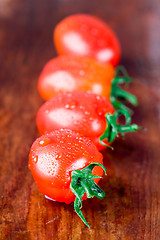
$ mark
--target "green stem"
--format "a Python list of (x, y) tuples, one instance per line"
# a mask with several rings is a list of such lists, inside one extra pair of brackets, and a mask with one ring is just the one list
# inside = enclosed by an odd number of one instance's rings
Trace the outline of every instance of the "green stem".
[(131, 78), (129, 76), (127, 71), (125, 67), (121, 65), (119, 65), (116, 69), (116, 76), (120, 76), (119, 75), (121, 72), (123, 76), (124, 74), (125, 77), (129, 79), (129, 82)]
[[(115, 109), (122, 109), (128, 111), (129, 113), (131, 112), (129, 108), (124, 105), (121, 101), (129, 101), (132, 105), (137, 106), (138, 104), (137, 98), (133, 95), (122, 89), (118, 86), (119, 84), (128, 83), (132, 81), (124, 67), (120, 66), (118, 68), (117, 66), (115, 77), (112, 81), (112, 85), (111, 90), (110, 100)], [(122, 76), (119, 75), (122, 74)]]
[[(139, 129), (143, 129), (144, 128), (137, 126), (139, 125), (133, 124), (131, 126), (131, 118), (129, 112), (123, 109), (116, 110), (114, 114), (109, 114), (111, 113), (106, 114), (107, 128), (103, 135), (100, 138), (100, 143), (104, 145), (103, 139), (107, 139), (108, 143), (110, 143), (114, 141), (116, 137), (119, 133), (123, 136), (125, 132), (131, 132), (135, 131)], [(125, 125), (121, 125), (117, 124), (117, 121), (120, 115), (123, 115), (125, 118)], [(108, 146), (107, 144), (106, 146)]]
[(101, 199), (105, 197), (105, 192), (95, 183), (93, 179), (96, 178), (101, 178), (101, 177), (94, 175), (91, 174), (93, 169), (95, 166), (99, 166), (102, 167), (106, 174), (106, 170), (105, 168), (102, 164), (98, 163), (93, 163), (89, 165), (81, 170), (76, 170), (72, 171), (71, 176), (71, 181), (70, 188), (71, 190), (75, 195), (76, 196), (74, 204), (74, 208), (76, 212), (83, 222), (90, 228), (90, 227), (84, 217), (80, 209), (82, 206), (82, 202), (81, 200), (84, 194), (86, 193), (88, 198), (91, 198), (95, 196)]
[(129, 93), (128, 92), (123, 90), (117, 86), (115, 86), (114, 93), (117, 98), (122, 98), (120, 99), (128, 100), (132, 105), (136, 106), (138, 103), (137, 98), (133, 95)]

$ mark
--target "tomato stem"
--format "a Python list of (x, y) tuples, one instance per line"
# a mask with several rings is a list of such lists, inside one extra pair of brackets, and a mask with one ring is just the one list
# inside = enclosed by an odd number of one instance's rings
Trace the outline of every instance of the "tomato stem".
[(128, 111), (129, 113), (133, 112), (123, 103), (122, 102), (126, 101), (126, 100), (130, 102), (132, 105), (137, 106), (138, 104), (137, 98), (133, 95), (122, 89), (118, 86), (119, 84), (128, 83), (132, 81), (132, 80), (129, 76), (126, 70), (123, 66), (120, 66), (116, 68), (116, 72), (115, 77), (112, 81), (112, 86), (111, 91), (110, 100), (112, 104), (115, 109), (122, 109)]
[[(100, 138), (100, 143), (104, 145), (105, 143), (102, 141), (107, 138), (107, 142), (109, 143), (113, 142), (116, 137), (120, 132), (123, 137), (125, 132), (131, 132), (135, 131), (139, 129), (143, 129), (143, 127), (139, 127), (138, 125), (134, 124), (130, 125), (131, 123), (131, 117), (129, 112), (123, 109), (116, 110), (114, 114), (109, 114), (111, 113), (106, 114), (107, 128), (103, 135)], [(117, 120), (121, 114), (122, 115), (125, 117), (125, 125), (121, 125), (117, 124)], [(108, 146), (107, 144), (106, 146)]]
[(99, 166), (102, 167), (106, 174), (106, 170), (105, 168), (102, 164), (98, 163), (93, 163), (89, 165), (81, 170), (76, 170), (72, 171), (71, 176), (72, 179), (71, 182), (70, 186), (71, 190), (75, 195), (76, 196), (74, 204), (74, 208), (76, 212), (83, 222), (90, 228), (80, 209), (81, 207), (82, 209), (82, 202), (81, 200), (84, 194), (86, 193), (88, 198), (92, 198), (95, 196), (101, 199), (105, 197), (105, 192), (95, 183), (93, 179), (96, 178), (101, 178), (101, 177), (94, 175), (91, 174), (92, 171), (95, 166)]

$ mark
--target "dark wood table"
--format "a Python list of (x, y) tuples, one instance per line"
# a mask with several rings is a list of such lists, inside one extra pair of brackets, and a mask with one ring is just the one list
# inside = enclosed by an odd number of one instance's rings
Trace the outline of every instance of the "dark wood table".
[[(0, 0), (0, 7), (0, 206), (1, 210), (0, 217), (0, 239), (4, 240), (9, 239), (58, 239), (63, 240), (72, 239), (76, 240), (80, 239), (137, 240), (156, 240), (160, 239), (160, 146), (159, 136), (160, 132), (159, 124), (160, 68), (160, 5), (158, 0), (140, 0), (128, 1), (102, 0), (96, 1), (76, 0), (13, 0)], [(67, 205), (46, 200), (35, 184), (27, 165), (30, 146), (38, 135), (35, 122), (35, 117), (38, 109), (43, 102), (37, 91), (37, 79), (44, 64), (56, 54), (52, 41), (52, 33), (57, 22), (66, 16), (79, 12), (93, 14), (105, 20), (116, 32), (121, 42), (123, 54), (121, 63), (127, 68), (131, 76), (136, 80), (128, 89), (139, 97), (139, 106), (134, 109), (135, 113), (133, 117), (134, 122), (147, 128), (147, 131), (140, 131), (136, 133), (126, 135), (125, 140), (117, 139), (113, 144), (115, 151), (107, 149), (103, 151), (105, 165), (109, 175), (102, 180), (100, 186), (106, 191), (106, 198), (102, 200), (95, 199), (87, 200), (83, 203), (83, 212), (92, 229), (87, 228), (73, 211), (73, 204)]]

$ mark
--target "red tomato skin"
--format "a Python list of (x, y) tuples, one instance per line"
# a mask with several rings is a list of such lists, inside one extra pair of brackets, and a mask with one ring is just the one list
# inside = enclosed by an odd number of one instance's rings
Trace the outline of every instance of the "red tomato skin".
[(70, 91), (90, 91), (96, 94), (104, 96), (109, 100), (110, 96), (111, 88), (111, 82), (115, 75), (115, 70), (111, 64), (105, 64), (101, 63), (94, 59), (89, 57), (64, 56), (58, 56), (58, 57), (51, 59), (44, 67), (42, 71), (38, 80), (38, 90), (41, 96), (44, 100), (48, 100), (56, 95), (61, 92)]
[[(83, 168), (87, 166), (91, 163), (97, 162), (103, 164), (103, 157), (101, 153), (99, 153), (95, 145), (88, 139), (77, 133), (70, 130), (65, 129), (61, 129), (42, 136), (36, 139), (31, 148), (29, 156), (29, 162), (28, 166), (31, 171), (36, 184), (41, 192), (48, 197), (56, 201), (60, 202), (64, 202), (68, 204), (75, 200), (75, 196), (70, 189), (71, 177), (71, 172), (74, 170), (78, 170)], [(101, 177), (103, 175), (103, 171), (101, 167), (95, 167), (92, 172), (92, 174), (97, 175)], [(98, 183), (100, 179), (93, 180)]]
[(91, 139), (100, 151), (101, 150), (106, 147), (101, 145), (99, 141), (99, 137), (103, 134), (106, 128), (106, 124), (105, 113), (113, 113), (114, 109), (110, 102), (108, 102), (105, 98), (92, 93), (90, 92), (78, 91), (76, 92), (68, 92), (59, 94), (42, 105), (37, 114), (36, 121), (39, 132), (42, 134), (48, 133), (57, 129), (67, 128), (80, 133), (85, 136)]
[(101, 20), (96, 17), (91, 16), (86, 14), (76, 14), (68, 17), (59, 22), (55, 28), (53, 36), (56, 49), (59, 55), (69, 55), (86, 56), (90, 56), (95, 58), (99, 61), (106, 63), (110, 62), (114, 67), (119, 63), (121, 55), (121, 49), (120, 44), (115, 34), (107, 24)]

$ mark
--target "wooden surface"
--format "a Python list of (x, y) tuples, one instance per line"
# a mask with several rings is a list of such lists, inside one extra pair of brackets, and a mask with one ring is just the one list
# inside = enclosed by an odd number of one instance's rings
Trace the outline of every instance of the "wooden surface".
[[(91, 239), (124, 240), (160, 240), (160, 145), (159, 138), (160, 130), (159, 125), (160, 65), (160, 17), (160, 7), (159, 0), (137, 0), (131, 1), (123, 0), (94, 0), (90, 1), (82, 0), (13, 0), (0, 0), (0, 7), (0, 209), (0, 239), (34, 239), (87, 240)], [(139, 107), (135, 109), (134, 122), (147, 128), (147, 131), (141, 131), (137, 133), (126, 135), (125, 140), (117, 139), (114, 145), (115, 151), (103, 150), (105, 164), (109, 175), (102, 180), (100, 186), (106, 191), (106, 198), (102, 200), (94, 199), (83, 202), (83, 212), (92, 229), (88, 229), (80, 220), (73, 211), (73, 205), (66, 205), (46, 200), (36, 187), (31, 174), (27, 167), (29, 148), (38, 135), (35, 123), (36, 112), (42, 103), (36, 88), (38, 76), (45, 62), (56, 55), (52, 42), (52, 32), (57, 22), (68, 15), (79, 12), (93, 14), (105, 20), (116, 32), (122, 45), (123, 55), (121, 62), (135, 79), (135, 83), (130, 86), (129, 90), (138, 95)]]

